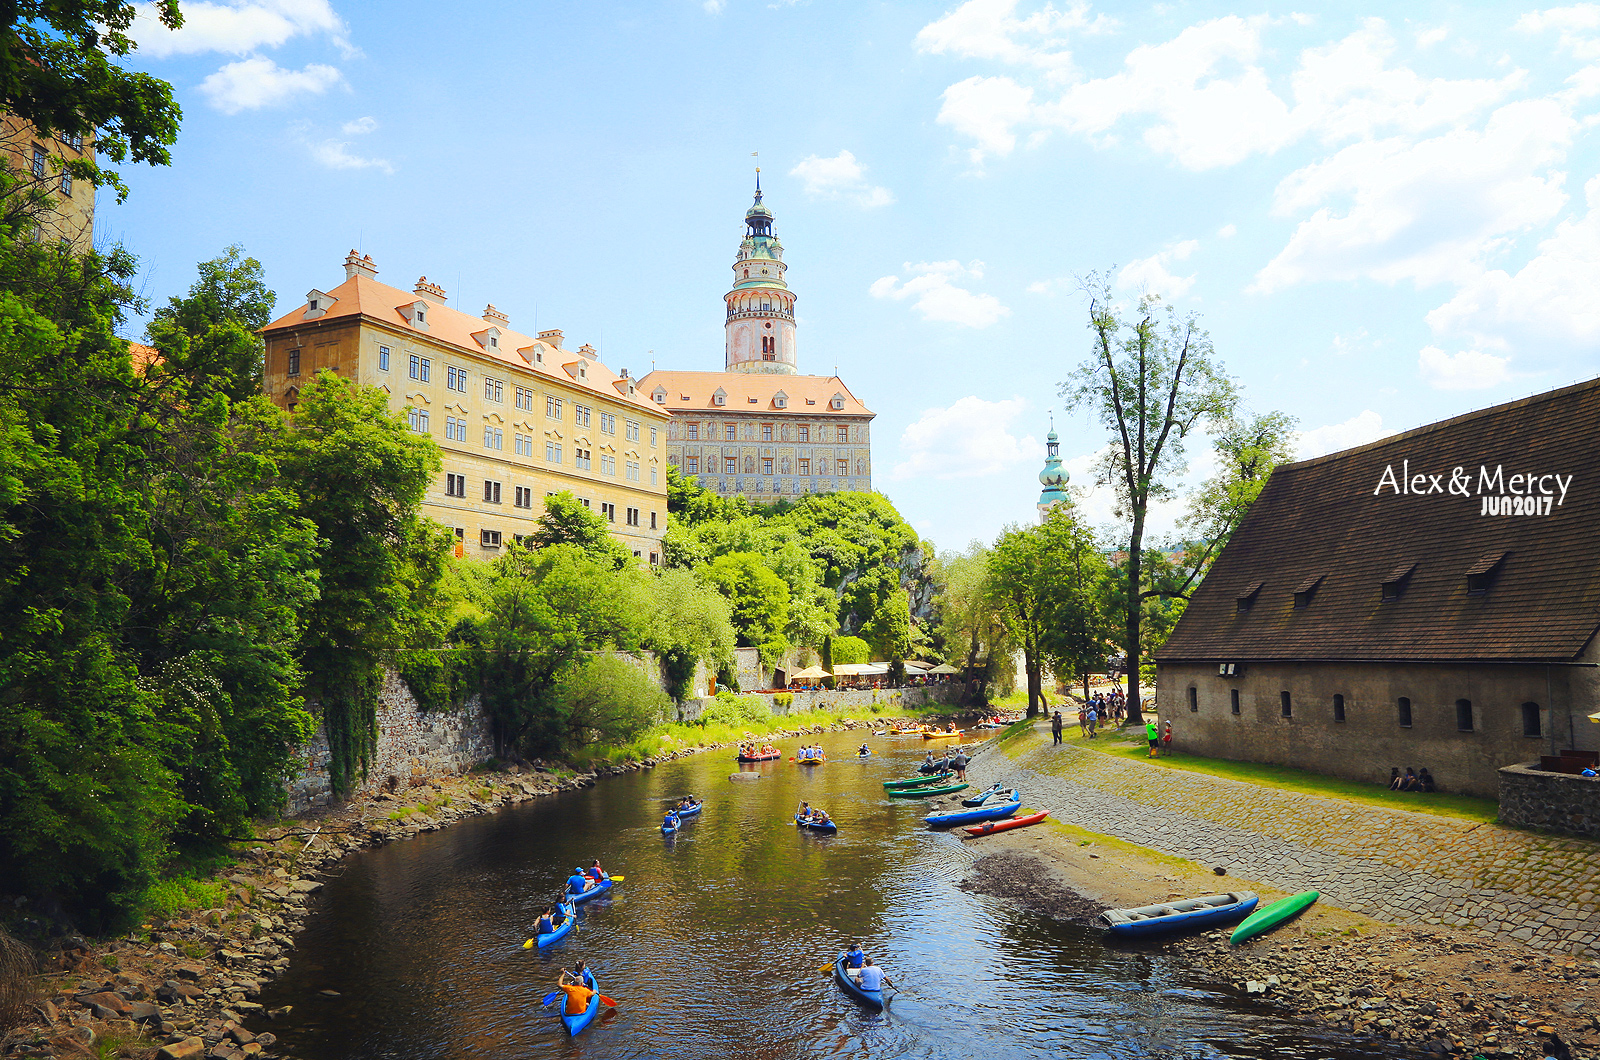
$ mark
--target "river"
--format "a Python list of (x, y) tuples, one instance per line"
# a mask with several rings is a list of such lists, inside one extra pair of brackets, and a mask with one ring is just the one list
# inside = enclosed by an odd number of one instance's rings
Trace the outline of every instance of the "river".
[[(978, 852), (924, 826), (921, 801), (884, 799), (882, 780), (911, 774), (925, 747), (919, 739), (873, 738), (874, 758), (855, 760), (861, 732), (819, 737), (831, 758), (824, 766), (763, 763), (760, 782), (730, 783), (731, 752), (710, 752), (500, 811), (346, 858), (316, 896), (289, 968), (258, 999), (269, 1008), (293, 1004), (292, 1015), (269, 1025), (285, 1054), (303, 1060), (526, 1057), (961, 1057), (1272, 1058), (1276, 1060), (1376, 1060), (1400, 1055), (1393, 1046), (1342, 1038), (1245, 1001), (1153, 948), (1112, 948), (1091, 928), (1061, 922), (956, 887)], [(537, 914), (575, 867), (596, 858), (625, 881), (581, 909), (578, 931), (548, 951), (522, 949)], [(574, 1040), (540, 1003), (563, 963), (588, 958), (604, 992), (620, 1004)], [(903, 990), (884, 1014), (860, 1008), (822, 970), (845, 941), (859, 939)], [(658, 827), (664, 800), (689, 792), (706, 798), (706, 811), (674, 838), (663, 837)], [(801, 798), (827, 807), (841, 828), (834, 838), (796, 831), (791, 814)]]

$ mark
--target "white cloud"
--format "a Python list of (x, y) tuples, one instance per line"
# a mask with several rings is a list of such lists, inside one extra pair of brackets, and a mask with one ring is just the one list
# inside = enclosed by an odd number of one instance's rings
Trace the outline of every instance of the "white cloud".
[(1222, 238), (1231, 238), (1237, 234), (1237, 226), (1231, 222), (1218, 229), (1217, 235)]
[(389, 174), (394, 172), (394, 166), (386, 159), (358, 155), (350, 151), (348, 143), (329, 139), (317, 141), (307, 141), (306, 145), (313, 159), (320, 164), (329, 168), (340, 170), (353, 169), (376, 169)]
[(1477, 350), (1465, 350), (1452, 355), (1435, 346), (1426, 346), (1419, 353), (1419, 372), (1425, 382), (1436, 389), (1447, 390), (1472, 390), (1493, 387), (1509, 380), (1511, 374), (1506, 370), (1509, 358), (1497, 356)]
[(977, 145), (968, 152), (974, 164), (980, 163), (987, 154), (1008, 155), (1015, 145), (1014, 127), (1030, 115), (1033, 89), (1021, 86), (1008, 77), (974, 77), (949, 86), (942, 95), (943, 102), (937, 120), (976, 141)]
[(1482, 270), (1483, 260), (1509, 238), (1551, 221), (1565, 203), (1564, 174), (1551, 168), (1561, 162), (1578, 126), (1564, 108), (1549, 100), (1523, 100), (1506, 105), (1492, 115), (1481, 132), (1463, 128), (1417, 143), (1397, 137), (1354, 144), (1285, 178), (1275, 191), (1273, 212), (1281, 217), (1308, 213), (1278, 255), (1258, 272), (1253, 290), (1271, 292), (1302, 282), (1372, 278), (1390, 284), (1407, 278), (1420, 286), (1443, 281), (1465, 282)]
[(1187, 259), (1200, 245), (1195, 239), (1170, 244), (1152, 257), (1133, 260), (1119, 272), (1117, 283), (1119, 287), (1137, 292), (1158, 295), (1169, 301), (1182, 297), (1190, 290), (1198, 275), (1182, 277), (1173, 275), (1169, 268), (1173, 264)]
[(1558, 46), (1578, 58), (1588, 60), (1600, 57), (1600, 35), (1595, 34), (1600, 28), (1600, 4), (1582, 3), (1565, 7), (1548, 9), (1524, 14), (1515, 25), (1515, 29), (1529, 33), (1537, 33), (1549, 30), (1558, 30)]
[(790, 175), (801, 178), (806, 193), (814, 198), (844, 199), (866, 208), (871, 208), (889, 205), (895, 201), (893, 194), (886, 188), (869, 184), (865, 178), (865, 169), (848, 150), (841, 150), (838, 155), (828, 158), (811, 155), (800, 162), (790, 171)]
[(375, 131), (378, 125), (375, 119), (369, 116), (365, 116), (345, 123), (341, 126), (341, 130), (348, 135), (364, 135)]
[(264, 0), (227, 4), (214, 3), (207, 0), (185, 0), (182, 6), (184, 25), (174, 32), (161, 25), (153, 4), (135, 3), (136, 18), (128, 33), (136, 42), (141, 55), (157, 58), (212, 52), (244, 54), (263, 47), (276, 47), (297, 36), (328, 35), (347, 57), (354, 53), (346, 38), (347, 27), (326, 0)]
[(1346, 356), (1375, 347), (1377, 344), (1371, 340), (1367, 329), (1363, 327), (1358, 327), (1349, 333), (1335, 334), (1330, 344), (1334, 353), (1341, 356)]
[(709, 14), (719, 14), (725, 7), (725, 0), (704, 0), (702, 6), (704, 11)]
[(1362, 445), (1396, 433), (1393, 428), (1384, 428), (1380, 414), (1371, 410), (1366, 410), (1345, 421), (1296, 433), (1296, 459), (1306, 459)]
[(1018, 0), (971, 0), (923, 28), (915, 38), (919, 52), (993, 60), (1042, 68), (1050, 77), (1060, 77), (1072, 70), (1071, 54), (1067, 46), (1070, 31), (1097, 33), (1107, 31), (1116, 24), (1102, 14), (1089, 19), (1089, 4), (1075, 1), (1059, 12), (1050, 4), (1022, 19), (1014, 15)]
[(900, 451), (904, 459), (894, 467), (891, 478), (898, 481), (921, 479), (946, 480), (989, 477), (1007, 472), (1032, 459), (1043, 460), (1043, 446), (1010, 432), (1014, 422), (1027, 406), (1021, 397), (1000, 401), (989, 401), (967, 395), (946, 408), (929, 408), (905, 428), (900, 440)]
[(311, 64), (298, 71), (278, 67), (272, 60), (258, 57), (227, 64), (203, 80), (199, 87), (212, 106), (227, 114), (279, 104), (297, 95), (308, 93), (319, 94), (343, 81), (338, 69), (323, 64)]
[(952, 261), (906, 263), (902, 270), (909, 275), (903, 282), (895, 275), (885, 276), (874, 282), (868, 290), (873, 297), (900, 300), (915, 297), (915, 307), (925, 320), (958, 324), (974, 328), (984, 328), (1009, 315), (1011, 311), (991, 295), (976, 293), (955, 285), (954, 280), (983, 278), (983, 262), (974, 261), (965, 266)]

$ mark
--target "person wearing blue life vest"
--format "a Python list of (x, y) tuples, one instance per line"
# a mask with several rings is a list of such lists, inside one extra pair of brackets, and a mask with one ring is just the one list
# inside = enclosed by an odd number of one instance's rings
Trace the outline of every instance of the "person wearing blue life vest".
[(864, 952), (858, 941), (852, 944), (846, 953), (844, 964), (847, 970), (858, 969), (862, 967), (866, 959)]
[(547, 907), (537, 921), (536, 926), (536, 934), (551, 934), (556, 928), (553, 911), (552, 907)]
[(680, 823), (676, 808), (667, 811), (664, 817), (662, 825), (664, 829), (672, 830), (677, 828)]
[(594, 887), (594, 882), (588, 878), (581, 866), (575, 868), (574, 873), (566, 882), (566, 889), (568, 894), (580, 894)]

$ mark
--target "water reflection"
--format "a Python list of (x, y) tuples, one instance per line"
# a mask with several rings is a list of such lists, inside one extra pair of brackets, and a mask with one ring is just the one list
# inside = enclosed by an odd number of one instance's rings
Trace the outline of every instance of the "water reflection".
[[(824, 737), (830, 763), (803, 770), (784, 761), (756, 765), (761, 781), (731, 783), (732, 752), (705, 755), (506, 811), (352, 857), (321, 892), (288, 974), (264, 990), (265, 1006), (295, 1005), (291, 1019), (270, 1025), (286, 1054), (308, 1060), (344, 1058), (625, 1057), (956, 1057), (1273, 1058), (1277, 1060), (1373, 1060), (1400, 1055), (1393, 1049), (1338, 1039), (1223, 995), (1157, 950), (1111, 950), (1092, 929), (1058, 922), (955, 887), (974, 855), (951, 836), (926, 831), (921, 801), (884, 799), (880, 781), (912, 772), (922, 741), (875, 737), (871, 760), (853, 758), (859, 735)], [(626, 882), (580, 908), (578, 930), (547, 951), (521, 949), (536, 917), (573, 869), (595, 857)], [(562, 963), (589, 959), (603, 990), (621, 1006), (574, 1041), (541, 1003)], [(902, 991), (881, 1014), (856, 1005), (822, 968), (852, 938), (876, 956)], [(658, 824), (668, 801), (690, 793), (706, 798), (706, 810), (674, 836), (662, 836)], [(841, 829), (833, 838), (795, 829), (791, 815), (801, 799), (827, 807)]]

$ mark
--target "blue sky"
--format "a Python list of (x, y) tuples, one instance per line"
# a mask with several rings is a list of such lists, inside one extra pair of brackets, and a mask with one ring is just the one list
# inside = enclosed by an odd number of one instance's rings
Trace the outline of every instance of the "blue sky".
[[(128, 169), (129, 202), (100, 202), (98, 237), (123, 241), (144, 261), (143, 293), (158, 301), (192, 283), (193, 265), (237, 241), (263, 262), (283, 310), (339, 280), (350, 247), (373, 256), (385, 281), (404, 288), (424, 273), (469, 312), (493, 301), (521, 331), (561, 327), (572, 346), (589, 341), (612, 367), (721, 368), (723, 304), (757, 152), (796, 293), (801, 371), (840, 374), (874, 411), (875, 482), (940, 549), (1031, 519), (1051, 408), (1075, 484), (1087, 485), (1103, 434), (1084, 412), (1061, 413), (1057, 386), (1090, 352), (1077, 276), (1112, 268), (1121, 294), (1152, 290), (1201, 319), (1251, 407), (1298, 416), (1308, 456), (1597, 374), (1600, 330), (1600, 8), (1410, 3), (1402, 16), (1331, 4), (1272, 9), (1205, 3), (1099, 5), (1001, 0), (911, 4), (686, 0), (600, 4), (358, 4), (342, 0), (240, 0), (183, 5), (190, 23), (176, 35), (142, 19), (136, 65), (172, 82), (186, 115), (170, 169)], [(1110, 518), (1103, 490), (1083, 498), (1095, 518)], [(1208, 468), (1204, 440), (1192, 449), (1194, 477)]]

